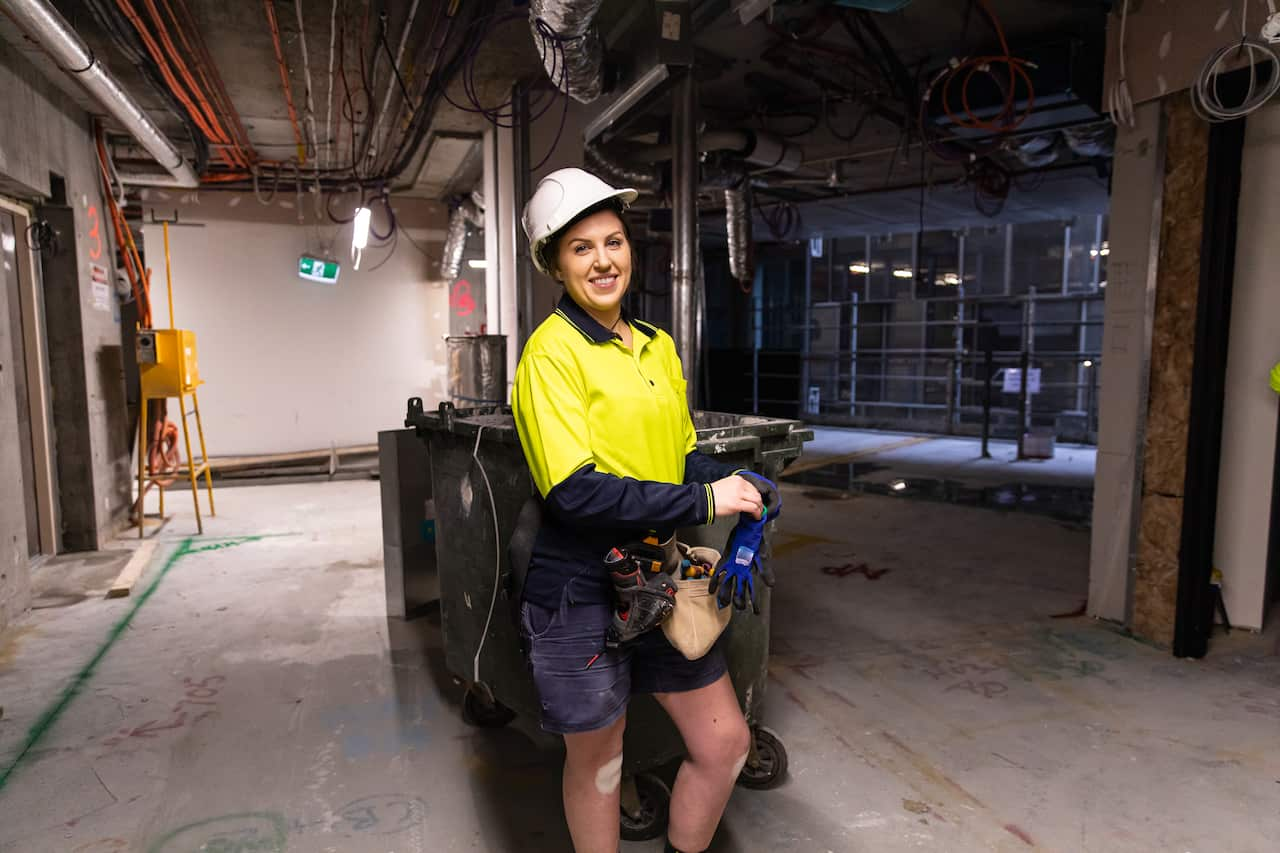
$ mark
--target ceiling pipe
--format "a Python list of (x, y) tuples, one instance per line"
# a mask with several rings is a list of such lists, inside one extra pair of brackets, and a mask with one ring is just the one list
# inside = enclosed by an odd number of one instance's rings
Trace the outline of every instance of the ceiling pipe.
[[(178, 150), (91, 51), (62, 15), (45, 0), (0, 0), (0, 5), (54, 60), (60, 68), (77, 79), (96, 99), (172, 176), (173, 185), (189, 188), (199, 187), (199, 179)], [(122, 174), (121, 179), (128, 183), (142, 184), (145, 180), (133, 179)]]
[(673, 145), (672, 172), (672, 225), (673, 237), (671, 293), (671, 328), (688, 383), (687, 398), (691, 406), (696, 405), (698, 380), (700, 376), (696, 334), (695, 291), (698, 257), (698, 212), (697, 208), (698, 162), (696, 117), (697, 107), (697, 81), (690, 69), (677, 79), (672, 89), (672, 141)]
[(574, 99), (584, 104), (594, 102), (603, 92), (602, 47), (594, 20), (603, 0), (530, 0), (530, 21), (535, 44), (551, 82)]

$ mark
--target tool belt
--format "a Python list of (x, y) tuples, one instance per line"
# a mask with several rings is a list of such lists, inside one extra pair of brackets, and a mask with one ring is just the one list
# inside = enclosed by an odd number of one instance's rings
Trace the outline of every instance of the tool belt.
[(655, 537), (612, 549), (605, 560), (615, 591), (615, 612), (606, 636), (605, 648), (614, 649), (660, 626), (669, 642), (689, 660), (698, 660), (709, 652), (731, 618), (730, 611), (718, 608), (715, 597), (708, 592), (709, 580), (721, 556), (715, 549), (688, 546), (677, 542), (674, 537), (660, 544)]

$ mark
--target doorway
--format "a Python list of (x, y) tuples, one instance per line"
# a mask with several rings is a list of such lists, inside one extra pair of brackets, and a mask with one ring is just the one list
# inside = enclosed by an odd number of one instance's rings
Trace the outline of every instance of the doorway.
[(21, 489), (26, 524), (27, 554), (28, 559), (56, 553), (57, 547), (53, 494), (51, 447), (47, 409), (47, 365), (44, 347), (43, 311), (36, 282), (36, 268), (25, 238), (29, 220), (25, 208), (0, 200), (0, 296), (8, 310), (3, 338), (7, 339), (9, 351), (0, 354), (12, 367)]

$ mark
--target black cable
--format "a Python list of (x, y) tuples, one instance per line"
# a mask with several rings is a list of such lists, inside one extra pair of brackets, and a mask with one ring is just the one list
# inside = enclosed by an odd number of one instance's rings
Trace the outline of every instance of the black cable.
[(409, 93), (386, 38), (386, 13), (383, 12), (379, 29), (379, 41), (388, 59), (391, 68), (405, 102), (409, 107), (413, 109), (413, 99)]
[(376, 265), (365, 271), (371, 273), (379, 269), (387, 263), (395, 253), (398, 247), (398, 241), (399, 229), (392, 231), (391, 245), (391, 249), (383, 259), (379, 261)]
[[(370, 234), (379, 241), (385, 241), (393, 238), (397, 230), (397, 220), (394, 210), (391, 205), (388, 194), (384, 186), (372, 201), (368, 201), (363, 205), (370, 209)], [(378, 232), (374, 227), (372, 213), (373, 205), (380, 202), (384, 208), (389, 225), (389, 230), (384, 234)]]

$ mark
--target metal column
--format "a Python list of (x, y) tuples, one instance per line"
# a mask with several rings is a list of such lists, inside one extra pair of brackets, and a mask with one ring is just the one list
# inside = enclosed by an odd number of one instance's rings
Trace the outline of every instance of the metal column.
[(687, 395), (691, 406), (697, 399), (697, 386), (700, 375), (694, 325), (696, 320), (694, 288), (696, 281), (698, 246), (697, 194), (698, 172), (696, 128), (696, 81), (691, 70), (683, 73), (673, 85), (672, 139), (673, 151), (672, 170), (673, 226), (671, 328), (687, 381)]

